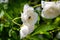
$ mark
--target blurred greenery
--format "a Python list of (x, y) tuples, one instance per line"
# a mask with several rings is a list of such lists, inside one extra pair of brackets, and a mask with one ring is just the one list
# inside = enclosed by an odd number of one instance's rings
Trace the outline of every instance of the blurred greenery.
[[(59, 40), (56, 36), (59, 31), (60, 33), (60, 16), (57, 17), (53, 19), (45, 19), (40, 16), (41, 14), (41, 8), (42, 10), (41, 6), (39, 6), (35, 7), (35, 11), (39, 14), (38, 19), (38, 20), (35, 26), (35, 30), (30, 34), (25, 37), (26, 38), (20, 39), (19, 29), (20, 31), (20, 26), (13, 23), (12, 20), (17, 17), (20, 17), (21, 15), (21, 13), (23, 10), (24, 3), (25, 5), (26, 3), (33, 7), (34, 6), (39, 5), (37, 4), (41, 4), (41, 0), (9, 0), (9, 2), (7, 3), (0, 3), (0, 14), (1, 18), (0, 19), (0, 40)], [(21, 19), (18, 19), (14, 21), (22, 25), (22, 23)], [(2, 9), (4, 13), (1, 17), (1, 14), (1, 13)], [(40, 11), (36, 8), (40, 7)]]

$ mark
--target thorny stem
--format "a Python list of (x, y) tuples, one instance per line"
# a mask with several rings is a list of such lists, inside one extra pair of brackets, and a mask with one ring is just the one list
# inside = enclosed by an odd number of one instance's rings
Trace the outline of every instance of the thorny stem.
[(15, 18), (11, 21), (19, 26), (21, 26), (21, 24), (15, 23), (17, 22), (13, 21), (22, 17), (17, 17)]

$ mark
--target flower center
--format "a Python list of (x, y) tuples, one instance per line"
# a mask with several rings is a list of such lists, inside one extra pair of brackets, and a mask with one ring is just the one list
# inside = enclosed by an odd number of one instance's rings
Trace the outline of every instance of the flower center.
[(29, 16), (28, 19), (31, 19), (31, 16)]

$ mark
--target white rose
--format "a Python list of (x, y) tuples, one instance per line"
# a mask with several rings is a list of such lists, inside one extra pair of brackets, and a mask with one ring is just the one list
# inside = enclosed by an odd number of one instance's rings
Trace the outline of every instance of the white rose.
[[(52, 19), (58, 16), (59, 14), (60, 16), (60, 10), (56, 3), (54, 2), (43, 2), (42, 4), (42, 8), (43, 8), (41, 16), (48, 19)], [(44, 4), (43, 5), (43, 3), (44, 3)]]
[(34, 28), (34, 26), (28, 26), (23, 24), (23, 25), (20, 30), (20, 37), (21, 39), (25, 37), (32, 32), (33, 32)]
[(38, 18), (38, 15), (35, 11), (34, 13), (34, 8), (29, 6), (27, 3), (25, 6), (24, 4), (24, 9), (22, 14), (21, 15), (22, 22), (26, 25), (33, 25), (37, 22)]

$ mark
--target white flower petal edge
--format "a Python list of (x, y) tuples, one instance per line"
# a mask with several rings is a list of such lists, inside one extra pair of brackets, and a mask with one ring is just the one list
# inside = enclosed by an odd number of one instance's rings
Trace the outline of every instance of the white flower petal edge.
[(34, 26), (29, 26), (23, 25), (21, 28), (20, 33), (20, 37), (21, 39), (25, 37), (32, 32), (33, 32), (34, 28)]
[(60, 10), (58, 6), (57, 7), (55, 2), (44, 2), (44, 5), (42, 2), (42, 8), (43, 8), (41, 16), (44, 18), (51, 19), (52, 19), (58, 16), (59, 14), (60, 16)]
[(56, 5), (59, 9), (60, 11), (60, 1), (58, 1), (57, 0)]
[[(47, 8), (49, 6), (52, 4), (55, 4), (55, 2), (53, 2), (41, 1), (42, 8), (45, 8), (47, 4), (48, 5)], [(50, 5), (49, 5), (49, 4), (50, 4)]]
[(26, 4), (24, 6), (23, 12), (27, 12), (29, 10), (34, 11), (34, 8), (29, 6), (30, 5)]
[(38, 18), (38, 15), (35, 11), (34, 13), (34, 8), (29, 6), (27, 3), (25, 6), (24, 4), (24, 9), (22, 14), (21, 15), (22, 22), (26, 25), (33, 25), (37, 22)]

